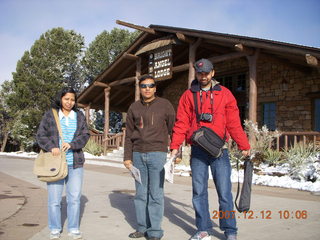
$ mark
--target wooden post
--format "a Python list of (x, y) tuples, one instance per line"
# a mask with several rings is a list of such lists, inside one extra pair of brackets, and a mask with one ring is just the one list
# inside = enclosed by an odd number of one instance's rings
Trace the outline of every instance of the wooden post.
[(124, 147), (125, 141), (126, 132), (126, 128), (122, 128), (123, 135), (122, 138), (122, 142), (121, 147)]
[(195, 78), (195, 71), (193, 65), (195, 63), (196, 51), (201, 42), (201, 40), (199, 37), (196, 42), (192, 43), (189, 44), (189, 67), (188, 84), (188, 88), (190, 87), (192, 82)]
[(104, 89), (105, 97), (105, 110), (104, 108), (105, 114), (104, 132), (104, 140), (105, 138), (104, 145), (104, 155), (106, 155), (107, 147), (107, 142), (106, 140), (108, 136), (109, 128), (109, 116), (110, 98), (110, 92), (111, 88), (109, 87), (108, 87)]
[(141, 58), (140, 56), (136, 63), (136, 72), (135, 87), (135, 101), (139, 100), (140, 98), (139, 80), (139, 79), (141, 75)]
[[(249, 120), (250, 120), (254, 123), (258, 122), (257, 121), (257, 60), (259, 53), (259, 48), (257, 51), (256, 49), (254, 55), (248, 56), (247, 55), (247, 59), (249, 64)], [(249, 133), (249, 139), (252, 146), (256, 145), (255, 144), (255, 138), (253, 134), (254, 133)]]
[(90, 121), (90, 103), (85, 109), (85, 112), (86, 122), (89, 127)]

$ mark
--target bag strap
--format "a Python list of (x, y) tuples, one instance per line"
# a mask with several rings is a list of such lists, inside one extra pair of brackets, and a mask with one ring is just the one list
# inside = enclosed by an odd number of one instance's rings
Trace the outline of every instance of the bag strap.
[(195, 106), (196, 120), (199, 125), (200, 120), (200, 116), (198, 110), (198, 105), (197, 96), (197, 92), (193, 92), (194, 104)]
[(64, 141), (61, 127), (60, 122), (57, 111), (56, 109), (52, 108), (53, 115), (58, 129), (58, 131), (63, 145)]
[(235, 206), (238, 211), (238, 212), (242, 212), (239, 208), (237, 202), (239, 195), (240, 190), (240, 186), (239, 171), (239, 161), (240, 161), (238, 157), (237, 162), (237, 167), (238, 177), (237, 192), (235, 200)]

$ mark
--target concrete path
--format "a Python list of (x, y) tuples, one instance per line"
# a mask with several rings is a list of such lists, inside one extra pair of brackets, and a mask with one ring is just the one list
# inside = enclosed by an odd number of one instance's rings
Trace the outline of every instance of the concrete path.
[[(285, 240), (320, 239), (320, 197), (301, 191), (259, 186), (253, 186), (252, 203), (252, 212), (245, 214), (236, 213), (239, 231), (238, 239), (262, 240), (277, 239)], [(82, 200), (81, 229), (86, 240), (130, 239), (126, 236), (136, 228), (133, 200), (134, 194), (134, 183), (132, 178), (125, 169), (92, 165), (86, 164), (85, 169), (85, 174)], [(38, 181), (32, 173), (33, 161), (29, 160), (0, 156), (0, 240), (37, 240), (48, 239), (46, 200), (46, 184)], [(176, 177), (174, 184), (166, 183), (165, 188), (165, 216), (163, 222), (163, 228), (165, 232), (164, 240), (178, 240), (188, 239), (195, 232), (194, 215), (191, 198), (192, 194), (191, 177)], [(214, 218), (218, 209), (217, 198), (214, 186), (210, 181), (209, 187), (210, 209)], [(214, 219), (214, 226), (212, 239), (225, 239), (218, 226), (218, 219)], [(65, 205), (65, 198), (63, 198), (63, 222), (66, 227)], [(68, 239), (65, 229), (61, 239)], [(237, 188), (233, 185), (234, 189), (234, 196)]]

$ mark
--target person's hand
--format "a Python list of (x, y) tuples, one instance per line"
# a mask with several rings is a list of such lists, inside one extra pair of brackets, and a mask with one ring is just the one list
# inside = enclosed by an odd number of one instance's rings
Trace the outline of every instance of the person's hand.
[(132, 160), (125, 160), (123, 163), (126, 168), (130, 170), (132, 166)]
[(182, 158), (178, 157), (176, 158), (175, 159), (174, 163), (177, 164), (179, 164), (182, 160)]
[(250, 156), (250, 150), (242, 150), (242, 155), (243, 157), (247, 157)]
[(58, 148), (52, 148), (51, 151), (53, 156), (59, 156), (60, 154), (60, 149)]
[(170, 158), (171, 157), (175, 157), (178, 153), (178, 149), (173, 149), (171, 152)]
[(67, 151), (71, 148), (70, 144), (65, 142), (66, 143), (63, 143), (62, 147), (62, 151), (68, 152)]
[(183, 160), (179, 157), (177, 157), (178, 151), (179, 153), (178, 149), (173, 149), (171, 152), (171, 153), (170, 157), (173, 158), (171, 157), (175, 157), (174, 163), (177, 164), (178, 164)]

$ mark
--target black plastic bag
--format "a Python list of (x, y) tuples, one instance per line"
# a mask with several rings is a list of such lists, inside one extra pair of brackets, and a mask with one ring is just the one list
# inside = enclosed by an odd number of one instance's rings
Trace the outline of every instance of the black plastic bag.
[(244, 177), (241, 192), (240, 196), (239, 205), (237, 205), (237, 200), (239, 196), (240, 184), (238, 179), (238, 186), (237, 193), (235, 201), (235, 204), (236, 208), (240, 213), (246, 211), (246, 212), (249, 211), (250, 207), (251, 197), (251, 187), (252, 183), (253, 167), (253, 162), (249, 160), (251, 159), (248, 157), (247, 157), (244, 162)]

